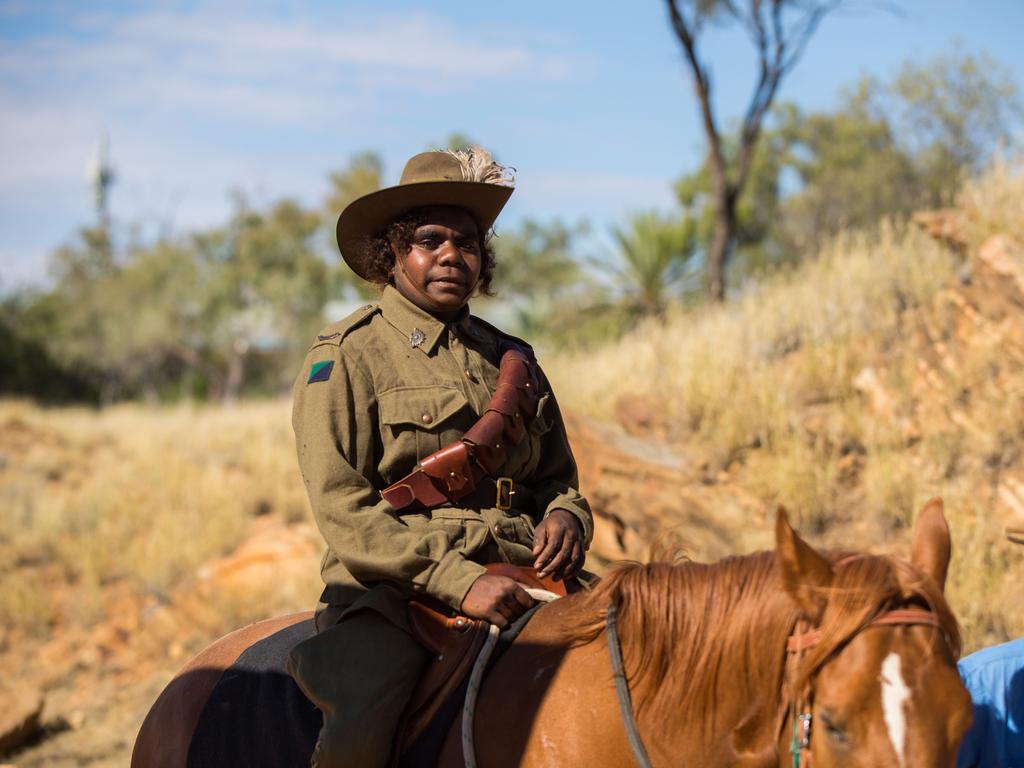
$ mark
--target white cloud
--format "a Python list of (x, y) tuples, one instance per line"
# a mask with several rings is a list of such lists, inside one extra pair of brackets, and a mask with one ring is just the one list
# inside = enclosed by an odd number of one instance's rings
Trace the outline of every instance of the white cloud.
[[(51, 229), (34, 235), (40, 252), (48, 251), (91, 215), (84, 169), (101, 134), (108, 133), (118, 177), (112, 196), (113, 213), (122, 221), (170, 222), (180, 230), (222, 222), (229, 208), (225, 192), (238, 183), (258, 199), (300, 193), (308, 203), (316, 199), (325, 169), (368, 140), (386, 150), (404, 130), (422, 120), (425, 141), (436, 140), (447, 130), (472, 124), (466, 117), (480, 99), (519, 93), (579, 76), (589, 65), (587, 59), (564, 54), (550, 42), (537, 43), (528, 35), (509, 40), (487, 26), (475, 27), (463, 17), (448, 19), (428, 12), (352, 14), (341, 11), (273, 18), (269, 11), (202, 4), (194, 11), (161, 5), (139, 12), (82, 11), (80, 6), (58, 4), (47, 9), (38, 5), (2, 6), (12, 29), (20, 13), (57, 18), (40, 33), (3, 36), (0, 60), (0, 207), (27, 222), (42, 220), (55, 199), (61, 201), (58, 215), (44, 217)], [(9, 237), (0, 234), (0, 254), (14, 258)], [(434, 101), (430, 118), (418, 113), (424, 103)], [(29, 272), (38, 260), (17, 258)]]
[(268, 125), (291, 126), (324, 125), (368, 117), (377, 108), (389, 113), (398, 99), (434, 91), (455, 91), (504, 80), (516, 80), (519, 88), (535, 79), (569, 77), (577, 63), (561, 55), (533, 51), (527, 45), (504, 43), (429, 14), (379, 15), (359, 19), (255, 18), (238, 11), (204, 8), (196, 11), (158, 10), (126, 16), (91, 12), (73, 16), (74, 35), (55, 33), (7, 41), (0, 54), (0, 143), (6, 154), (0, 190), (77, 178), (93, 143), (104, 128), (149, 144), (153, 154), (165, 154), (168, 138), (176, 145), (199, 124), (246, 128), (251, 135)]
[(461, 29), (448, 20), (426, 14), (380, 15), (356, 20), (263, 19), (202, 9), (193, 12), (160, 10), (124, 17), (92, 14), (77, 17), (78, 26), (90, 32), (73, 37), (50, 35), (8, 42), (0, 58), (0, 83), (31, 101), (52, 96), (103, 103), (112, 100), (141, 107), (186, 108), (201, 106), (231, 116), (238, 114), (278, 117), (308, 113), (312, 105), (345, 102), (357, 94), (363, 101), (380, 89), (400, 87), (404, 91), (462, 90), (489, 81), (565, 79), (581, 64), (560, 54), (539, 52), (522, 45), (490, 40), (469, 29)]
[(477, 30), (461, 29), (448, 20), (425, 13), (382, 14), (362, 19), (263, 19), (201, 10), (194, 13), (159, 11), (131, 17), (117, 25), (112, 33), (116, 39), (145, 41), (149, 44), (200, 53), (222, 70), (242, 74), (267, 74), (283, 62), (297, 63), (318, 62), (324, 66), (343, 64), (370, 66), (382, 70), (404, 70), (423, 80), (436, 76), (458, 76), (468, 81), (527, 74), (531, 77), (565, 77), (571, 73), (574, 63), (561, 55), (540, 53), (529, 48), (496, 40), (479, 39)]

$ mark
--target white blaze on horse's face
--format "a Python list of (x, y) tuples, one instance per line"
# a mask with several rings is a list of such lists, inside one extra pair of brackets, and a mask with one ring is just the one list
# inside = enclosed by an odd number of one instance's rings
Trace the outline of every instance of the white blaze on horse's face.
[(814, 768), (954, 768), (961, 736), (970, 722), (971, 705), (954, 663), (937, 630), (931, 627), (911, 628), (875, 628), (856, 635), (818, 674), (813, 711), (812, 746)]
[(907, 707), (912, 693), (903, 679), (900, 655), (892, 651), (883, 661), (879, 678), (881, 686), (882, 709), (889, 736), (901, 768), (905, 765), (906, 730), (907, 722)]

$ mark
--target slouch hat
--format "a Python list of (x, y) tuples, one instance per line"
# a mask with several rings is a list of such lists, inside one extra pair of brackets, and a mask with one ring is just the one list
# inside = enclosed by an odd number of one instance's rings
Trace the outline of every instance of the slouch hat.
[(370, 193), (354, 200), (341, 212), (336, 225), (337, 242), (344, 261), (360, 278), (369, 279), (368, 263), (371, 241), (391, 223), (409, 211), (426, 206), (444, 205), (463, 208), (473, 216), (482, 234), (489, 230), (513, 192), (514, 182), (510, 169), (496, 163), (488, 151), (477, 145), (465, 150), (430, 151), (418, 154), (408, 160), (397, 185)]

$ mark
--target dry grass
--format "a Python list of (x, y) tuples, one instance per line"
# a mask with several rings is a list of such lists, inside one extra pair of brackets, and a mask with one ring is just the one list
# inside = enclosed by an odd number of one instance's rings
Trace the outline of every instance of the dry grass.
[(1021, 160), (1009, 160), (1004, 158), (997, 161), (982, 179), (966, 183), (961, 195), (959, 206), (967, 212), (969, 220), (968, 234), (973, 245), (978, 245), (984, 238), (996, 233), (1008, 235), (1019, 243), (1024, 243), (1024, 175)]
[[(621, 398), (640, 397), (657, 401), (670, 431), (677, 439), (697, 442), (712, 463), (723, 468), (738, 460), (758, 465), (751, 479), (804, 513), (806, 522), (816, 523), (834, 498), (842, 457), (867, 445), (879, 450), (899, 442), (898, 432), (890, 422), (877, 423), (863, 407), (854, 380), (876, 354), (876, 340), (895, 345), (902, 333), (901, 322), (905, 310), (930, 300), (954, 273), (955, 266), (944, 250), (921, 234), (883, 229), (879, 235), (840, 238), (829, 250), (797, 272), (776, 275), (727, 305), (674, 314), (582, 359), (568, 354), (546, 363), (564, 401), (585, 408), (592, 416), (607, 418)], [(583, 378), (572, 373), (585, 367), (590, 372)]]
[[(919, 232), (883, 226), (873, 234), (847, 234), (795, 271), (777, 274), (720, 307), (700, 307), (653, 322), (613, 344), (586, 354), (563, 353), (544, 362), (563, 402), (596, 418), (611, 419), (623, 399), (651, 402), (661, 430), (758, 495), (768, 506), (780, 502), (797, 512), (802, 528), (833, 544), (902, 550), (914, 513), (932, 495), (945, 497), (956, 553), (949, 590), (972, 647), (1024, 634), (1024, 609), (1019, 600), (1019, 584), (1024, 582), (1024, 551), (1005, 542), (1002, 525), (1024, 508), (1024, 484), (1016, 503), (1013, 489), (1024, 473), (1024, 325), (1012, 284), (959, 284), (960, 260)], [(1024, 243), (1024, 174), (1003, 163), (965, 189), (962, 204), (969, 216), (972, 245), (1002, 231)], [(738, 536), (737, 541), (763, 543), (764, 538)]]
[(217, 637), (254, 620), (312, 608), (321, 588), (317, 564), (322, 546), (310, 516), (295, 458), (287, 401), (246, 403), (232, 408), (182, 406), (158, 408), (124, 405), (99, 411), (83, 409), (43, 409), (24, 402), (0, 402), (0, 676), (6, 684), (44, 692), (47, 738), (13, 757), (22, 766), (127, 765), (134, 737), (149, 706), (183, 662)]
[[(101, 587), (125, 580), (142, 592), (164, 595), (175, 585), (193, 576), (200, 565), (234, 548), (247, 534), (251, 518), (269, 513), (291, 520), (307, 517), (307, 502), (295, 461), (287, 402), (251, 403), (228, 409), (188, 406), (154, 409), (128, 405), (97, 411), (82, 409), (41, 409), (20, 401), (0, 403), (0, 507), (0, 623), (42, 634), (56, 619), (87, 625), (101, 611)], [(70, 585), (74, 597), (68, 600), (53, 586)]]

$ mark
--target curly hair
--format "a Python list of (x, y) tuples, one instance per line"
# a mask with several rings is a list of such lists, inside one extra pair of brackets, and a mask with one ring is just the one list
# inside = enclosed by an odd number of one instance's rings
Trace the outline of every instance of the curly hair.
[[(367, 278), (373, 283), (380, 285), (393, 284), (393, 271), (396, 251), (406, 252), (411, 248), (413, 237), (417, 228), (426, 222), (422, 209), (415, 209), (402, 215), (374, 237), (370, 238), (366, 246), (367, 260)], [(492, 232), (480, 234), (481, 269), (476, 291), (482, 295), (493, 296), (492, 283), (495, 265), (495, 257), (491, 242)]]

